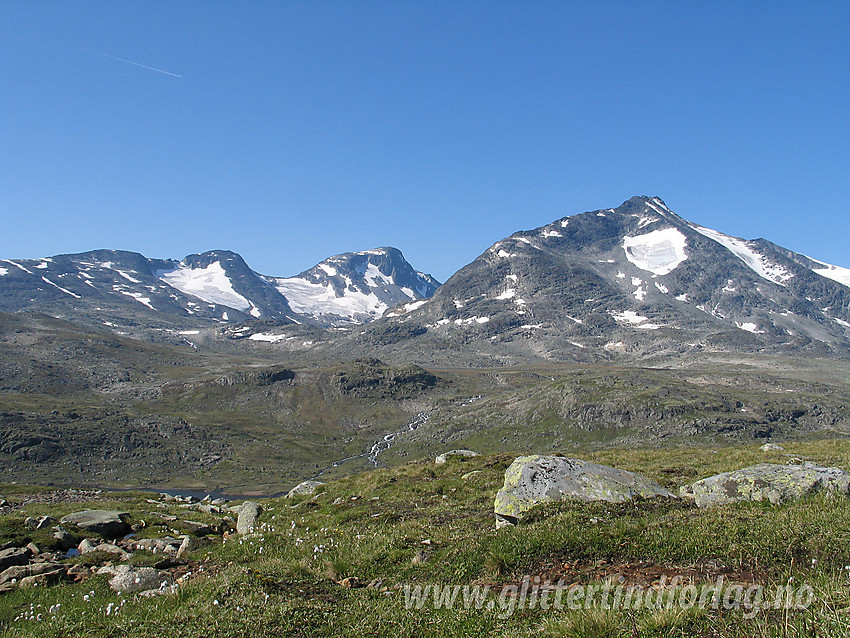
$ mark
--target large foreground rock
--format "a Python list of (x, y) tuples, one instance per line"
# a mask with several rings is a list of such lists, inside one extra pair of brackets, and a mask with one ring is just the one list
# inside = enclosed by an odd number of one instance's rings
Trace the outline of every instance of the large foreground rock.
[(504, 522), (514, 522), (538, 503), (574, 499), (588, 501), (624, 502), (638, 497), (643, 498), (663, 497), (676, 498), (673, 494), (657, 483), (636, 473), (581, 460), (563, 457), (534, 455), (517, 458), (506, 471), (503, 488), (496, 495), (494, 509), (498, 520)]
[(63, 517), (60, 522), (64, 524), (73, 524), (90, 532), (109, 538), (116, 538), (124, 535), (130, 531), (130, 526), (124, 521), (128, 514), (123, 512), (102, 510), (85, 510)]
[(850, 493), (850, 474), (834, 467), (819, 467), (812, 464), (796, 465), (762, 464), (720, 474), (700, 480), (689, 486), (682, 487), (679, 494), (684, 498), (691, 498), (700, 508), (746, 501), (766, 501), (776, 504), (797, 500), (812, 493), (824, 491), (846, 494)]

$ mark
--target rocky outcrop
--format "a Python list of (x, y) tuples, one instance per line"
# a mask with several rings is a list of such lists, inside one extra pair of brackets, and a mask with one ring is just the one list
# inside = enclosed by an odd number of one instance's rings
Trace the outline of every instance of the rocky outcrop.
[(506, 471), (504, 485), (496, 495), (494, 507), (498, 525), (514, 523), (538, 503), (568, 500), (622, 502), (637, 498), (652, 498), (657, 497), (676, 498), (673, 494), (657, 483), (639, 474), (582, 460), (563, 457), (534, 455), (517, 458)]
[(15, 566), (26, 565), (28, 562), (32, 552), (27, 548), (12, 547), (4, 550), (0, 550), (0, 573), (10, 567)]
[(832, 467), (820, 467), (812, 464), (796, 465), (762, 464), (720, 474), (703, 479), (680, 489), (680, 496), (691, 499), (701, 508), (747, 501), (765, 501), (776, 504), (797, 500), (814, 493), (824, 491), (845, 495), (850, 493), (850, 474), (840, 469)]

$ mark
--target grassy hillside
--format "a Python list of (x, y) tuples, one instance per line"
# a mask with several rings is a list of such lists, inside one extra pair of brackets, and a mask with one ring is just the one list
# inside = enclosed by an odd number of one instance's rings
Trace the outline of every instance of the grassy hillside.
[[(850, 498), (818, 496), (782, 507), (751, 503), (703, 511), (678, 501), (609, 504), (567, 503), (538, 510), (520, 525), (495, 531), (491, 504), (512, 456), (498, 455), (451, 461), (439, 467), (429, 458), (331, 481), (310, 497), (264, 499), (259, 529), (252, 536), (218, 538), (189, 555), (190, 575), (174, 594), (153, 598), (113, 594), (102, 575), (78, 583), (20, 590), (0, 596), (0, 629), (8, 636), (90, 635), (95, 636), (623, 636), (815, 636), (844, 637), (850, 632)], [(532, 583), (602, 584), (607, 581), (658, 587), (676, 575), (684, 576), (679, 589), (691, 583), (712, 583), (721, 575), (730, 583), (761, 584), (768, 591), (794, 583), (813, 587), (812, 605), (800, 610), (696, 608), (613, 610), (597, 605), (589, 609), (542, 610), (518, 603), (524, 576)], [(765, 461), (784, 463), (790, 456), (850, 469), (850, 442), (843, 438), (787, 444), (783, 451), (763, 452), (755, 445), (695, 449), (691, 447), (576, 450), (578, 456), (646, 474), (673, 489), (704, 476)], [(57, 503), (38, 498), (39, 489), (5, 485), (0, 492), (15, 508), (0, 519), (0, 543), (29, 534), (23, 523), (25, 516), (59, 515), (86, 507), (86, 502)], [(430, 593), (419, 609), (405, 607), (417, 585), (489, 586), (491, 593), (476, 607), (437, 608)], [(152, 520), (151, 512), (181, 514), (178, 503), (149, 503), (143, 493), (97, 495), (96, 507), (130, 511), (132, 521)], [(130, 561), (148, 565), (158, 559), (137, 551)], [(141, 534), (153, 534), (156, 526), (148, 526)]]

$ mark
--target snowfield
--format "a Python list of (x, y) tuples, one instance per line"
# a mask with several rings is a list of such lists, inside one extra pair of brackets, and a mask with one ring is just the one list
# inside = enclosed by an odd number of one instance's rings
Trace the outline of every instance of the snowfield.
[(354, 320), (357, 316), (368, 315), (375, 317), (380, 316), (388, 309), (388, 305), (382, 301), (373, 293), (353, 292), (348, 288), (344, 296), (337, 296), (332, 284), (324, 284), (314, 283), (301, 278), (275, 279), (275, 285), (278, 291), (286, 297), (292, 310), (298, 313), (309, 314), (315, 316), (324, 314), (345, 317)]
[(216, 261), (204, 268), (193, 269), (180, 263), (175, 269), (168, 271), (157, 271), (156, 276), (181, 292), (195, 296), (209, 303), (227, 306), (242, 311), (248, 311), (253, 305), (234, 290), (231, 280), (227, 276), (220, 262)]
[(623, 240), (623, 248), (627, 259), (639, 268), (657, 275), (665, 275), (671, 272), (688, 258), (685, 249), (687, 242), (686, 237), (677, 229), (671, 227), (636, 236), (625, 236)]
[(793, 273), (788, 272), (785, 268), (780, 265), (771, 263), (767, 257), (752, 249), (747, 241), (726, 235), (717, 231), (695, 225), (691, 225), (694, 230), (722, 245), (729, 250), (761, 277), (769, 281), (782, 285), (788, 280), (794, 277)]
[(825, 267), (812, 269), (815, 273), (821, 276), (832, 280), (845, 286), (850, 287), (850, 269), (832, 265), (815, 259), (809, 258), (813, 261)]

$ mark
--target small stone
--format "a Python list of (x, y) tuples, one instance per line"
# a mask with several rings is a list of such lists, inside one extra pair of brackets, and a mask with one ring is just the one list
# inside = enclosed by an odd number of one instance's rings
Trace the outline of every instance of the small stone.
[(428, 561), (429, 555), (426, 551), (418, 551), (414, 556), (412, 560), (412, 564), (417, 565), (423, 564)]
[(213, 531), (211, 526), (205, 523), (194, 521), (185, 520), (178, 523), (179, 527), (183, 528), (192, 533), (198, 536), (204, 536), (211, 533)]
[(36, 586), (45, 586), (54, 584), (60, 581), (66, 574), (66, 570), (65, 566), (56, 564), (46, 563), (42, 565), (32, 567), (30, 575), (21, 578), (18, 584), (19, 588), (24, 588)]
[(101, 543), (95, 547), (93, 551), (102, 552), (116, 555), (121, 560), (127, 560), (132, 556), (128, 552), (113, 544), (105, 543)]
[(352, 576), (353, 577), (348, 577), (338, 582), (339, 585), (346, 588), (359, 588), (364, 586), (360, 579)]
[(85, 539), (78, 544), (78, 549), (81, 554), (85, 554), (91, 552), (95, 550), (97, 546), (97, 544), (93, 542), (89, 539)]

